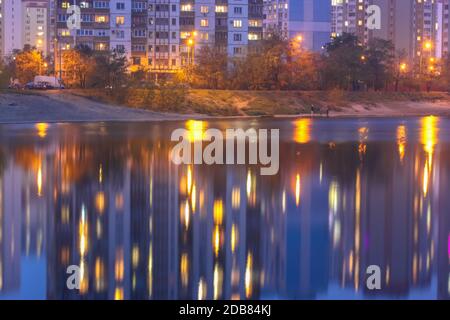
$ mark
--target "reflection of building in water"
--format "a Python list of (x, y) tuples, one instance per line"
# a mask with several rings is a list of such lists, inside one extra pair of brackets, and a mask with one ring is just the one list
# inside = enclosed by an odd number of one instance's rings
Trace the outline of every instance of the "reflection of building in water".
[[(450, 217), (449, 213), (450, 203), (450, 197), (446, 196), (435, 197), (438, 203), (437, 209), (439, 217), (439, 221), (436, 251), (437, 257), (436, 256), (437, 264), (437, 297), (440, 299), (450, 299)], [(441, 148), (439, 164), (440, 162), (439, 172), (436, 176), (439, 182), (437, 187), (440, 192), (436, 194), (441, 194), (450, 190), (450, 168), (448, 164), (450, 163), (450, 149)]]
[[(64, 128), (59, 144), (40, 146), (40, 153), (33, 152), (33, 146), (16, 151), (0, 175), (0, 292), (12, 292), (20, 286), (21, 255), (34, 255), (47, 261), (47, 298), (159, 299), (318, 298), (353, 292), (367, 296), (380, 295), (365, 289), (366, 269), (369, 265), (380, 265), (382, 273), (382, 294), (405, 297), (418, 289), (433, 288), (433, 275), (437, 275), (438, 297), (449, 298), (449, 201), (441, 194), (450, 187), (448, 145), (438, 143), (437, 124), (433, 119), (425, 118), (420, 122), (418, 138), (405, 126), (394, 128), (394, 142), (372, 142), (370, 127), (356, 128), (355, 133), (361, 140), (353, 142), (327, 141), (321, 144), (311, 141), (315, 129), (312, 123), (295, 124), (295, 140), (281, 143), (282, 164), (279, 175), (263, 178), (255, 166), (174, 166), (168, 158), (170, 145), (158, 139), (127, 138), (117, 141), (105, 134), (92, 142), (79, 133), (68, 134)], [(67, 266), (74, 264), (81, 267), (81, 290), (71, 290), (66, 288)], [(194, 123), (193, 140), (202, 134), (204, 123)]]
[(21, 203), (22, 184), (21, 184), (23, 173), (20, 169), (9, 163), (0, 174), (0, 293), (16, 290), (20, 287), (21, 257), (21, 235), (22, 201)]

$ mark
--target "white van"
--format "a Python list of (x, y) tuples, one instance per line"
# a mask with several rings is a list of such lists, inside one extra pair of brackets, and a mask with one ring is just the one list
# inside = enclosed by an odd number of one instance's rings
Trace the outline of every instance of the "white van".
[(63, 89), (64, 87), (61, 82), (57, 77), (51, 76), (35, 76), (34, 80), (34, 84), (36, 87), (39, 86), (45, 85), (47, 88), (52, 89), (59, 89), (59, 88)]

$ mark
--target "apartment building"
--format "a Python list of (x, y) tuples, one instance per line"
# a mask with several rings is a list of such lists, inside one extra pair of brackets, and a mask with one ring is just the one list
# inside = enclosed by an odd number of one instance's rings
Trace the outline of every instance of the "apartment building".
[(323, 45), (330, 41), (331, 25), (331, 10), (332, 8), (330, 0), (264, 0), (264, 37), (269, 38), (274, 35), (277, 35), (284, 39), (296, 39), (301, 36), (303, 47), (308, 50), (319, 51), (322, 49)]
[[(58, 47), (62, 50), (72, 48), (79, 44), (87, 45), (94, 50), (103, 50), (120, 49), (126, 52), (131, 62), (131, 69), (136, 70), (143, 66), (153, 72), (172, 72), (184, 65), (192, 63), (202, 46), (216, 46), (227, 52), (229, 56), (244, 56), (263, 37), (263, 0), (126, 0), (82, 1), (56, 0), (56, 31)], [(68, 21), (72, 16), (66, 10), (73, 4), (79, 6), (81, 13), (81, 24), (79, 29), (68, 28)]]
[(22, 40), (24, 45), (28, 44), (33, 47), (42, 52), (45, 57), (49, 53), (48, 32), (48, 1), (23, 0), (22, 5)]
[(385, 0), (332, 0), (332, 36), (337, 36), (345, 32), (357, 35), (362, 43), (366, 44), (373, 38), (380, 38), (392, 41), (397, 51), (404, 51), (408, 59), (418, 64), (425, 58), (442, 56), (444, 45), (441, 39), (445, 35), (449, 35), (443, 30), (449, 27), (443, 20), (445, 15), (445, 2), (447, 6), (447, 20), (448, 18), (448, 1), (440, 0), (415, 0), (407, 1)]
[(12, 0), (8, 1), (2, 0), (1, 9), (1, 27), (2, 31), (1, 40), (1, 51), (3, 57), (10, 55), (14, 49), (22, 49), (24, 44), (22, 39), (23, 35), (22, 29), (22, 0)]
[(48, 29), (49, 31), (49, 2), (45, 0), (0, 0), (0, 55), (4, 58), (12, 54), (14, 50), (21, 49), (26, 45), (36, 48), (42, 52), (44, 56), (50, 53), (50, 47)]

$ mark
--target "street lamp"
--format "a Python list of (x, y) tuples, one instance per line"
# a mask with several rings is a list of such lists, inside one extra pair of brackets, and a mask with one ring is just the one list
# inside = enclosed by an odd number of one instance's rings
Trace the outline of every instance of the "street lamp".
[(296, 38), (296, 39), (299, 43), (303, 42), (303, 36), (302, 35), (298, 35)]
[(400, 70), (401, 72), (405, 72), (407, 68), (407, 67), (406, 63), (401, 63), (400, 66)]

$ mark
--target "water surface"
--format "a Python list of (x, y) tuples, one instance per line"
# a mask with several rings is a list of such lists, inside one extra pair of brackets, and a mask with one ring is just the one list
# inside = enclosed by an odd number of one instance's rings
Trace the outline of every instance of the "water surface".
[[(424, 117), (403, 119), (257, 120), (168, 123), (127, 123), (0, 125), (0, 298), (43, 299), (393, 299), (450, 299), (450, 120), (446, 118)], [(280, 173), (275, 176), (260, 176), (258, 166), (176, 166), (169, 159), (171, 130), (181, 127), (189, 128), (194, 138), (206, 128), (280, 128)], [(366, 268), (375, 264), (381, 269), (381, 290), (370, 291), (366, 286)], [(66, 285), (68, 265), (81, 266), (81, 290), (69, 290)]]

